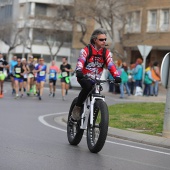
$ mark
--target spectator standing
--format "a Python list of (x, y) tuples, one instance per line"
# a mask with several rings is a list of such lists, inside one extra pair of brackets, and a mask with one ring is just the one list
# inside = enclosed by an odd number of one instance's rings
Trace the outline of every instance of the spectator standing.
[(151, 74), (153, 78), (155, 81), (152, 83), (151, 88), (151, 95), (153, 95), (157, 96), (158, 95), (159, 87), (159, 83), (161, 79), (160, 74), (160, 70), (159, 65), (157, 61), (156, 60), (153, 64), (152, 68), (151, 69)]
[(127, 67), (125, 63), (121, 66), (123, 67), (119, 70), (120, 74), (121, 81), (120, 86), (120, 98), (124, 98), (124, 86), (126, 89), (126, 93), (127, 91), (128, 96), (130, 96), (130, 91), (128, 85), (127, 81), (128, 83), (128, 78)]
[[(122, 67), (122, 60), (117, 60), (117, 62), (115, 62), (116, 66), (116, 68), (118, 71), (119, 72)], [(115, 86), (115, 93), (120, 94), (120, 87), (119, 86)]]
[(143, 95), (142, 88), (142, 81), (143, 71), (142, 62), (143, 62), (141, 58), (138, 58), (136, 61), (136, 65), (133, 71), (135, 82), (136, 91), (135, 96), (142, 96)]
[(135, 83), (133, 71), (135, 67), (135, 64), (133, 63), (131, 63), (129, 68), (128, 71), (128, 86), (130, 90), (131, 95), (135, 94), (134, 93)]
[(146, 96), (144, 95), (149, 96), (150, 95), (150, 91), (152, 83), (153, 81), (154, 83), (154, 81), (151, 74), (151, 67), (150, 66), (145, 69), (144, 79), (144, 83), (145, 87), (144, 88), (143, 95)]
[[(115, 92), (115, 88), (114, 83), (113, 83), (109, 81), (109, 92), (114, 93)], [(108, 78), (110, 80), (114, 80), (114, 79), (111, 73), (109, 71)]]

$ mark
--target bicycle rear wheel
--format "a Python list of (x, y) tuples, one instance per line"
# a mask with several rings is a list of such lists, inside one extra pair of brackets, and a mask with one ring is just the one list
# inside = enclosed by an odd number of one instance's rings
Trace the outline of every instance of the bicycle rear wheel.
[(77, 98), (75, 98), (72, 103), (69, 111), (67, 125), (67, 136), (68, 140), (71, 145), (78, 145), (80, 142), (82, 138), (84, 131), (83, 129), (80, 129), (80, 121), (76, 122), (78, 121), (73, 121), (71, 117), (71, 113), (77, 101)]
[(100, 151), (103, 147), (104, 146), (107, 135), (108, 129), (109, 116), (108, 112), (108, 108), (106, 104), (103, 100), (97, 100), (94, 105), (94, 111), (93, 126), (90, 125), (90, 121), (88, 122), (87, 131), (87, 144), (89, 149), (92, 153), (96, 153)]

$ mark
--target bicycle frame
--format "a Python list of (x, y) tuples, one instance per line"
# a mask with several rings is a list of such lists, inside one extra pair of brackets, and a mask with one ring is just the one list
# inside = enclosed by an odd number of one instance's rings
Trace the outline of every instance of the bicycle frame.
[[(81, 124), (80, 129), (87, 129), (88, 119), (89, 121), (89, 115), (90, 117), (90, 125), (93, 126), (93, 118), (94, 114), (93, 112), (94, 108), (94, 104), (96, 100), (101, 100), (105, 101), (105, 97), (100, 94), (101, 89), (100, 88), (100, 84), (95, 84), (93, 89), (92, 90), (89, 94), (87, 98), (84, 103), (83, 112), (81, 116)], [(94, 89), (95, 91), (93, 94)]]

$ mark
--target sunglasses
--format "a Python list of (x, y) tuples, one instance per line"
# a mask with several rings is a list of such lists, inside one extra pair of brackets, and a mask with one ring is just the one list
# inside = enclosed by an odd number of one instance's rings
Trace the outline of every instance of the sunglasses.
[(106, 41), (107, 39), (106, 38), (102, 39), (102, 38), (97, 40), (102, 41)]

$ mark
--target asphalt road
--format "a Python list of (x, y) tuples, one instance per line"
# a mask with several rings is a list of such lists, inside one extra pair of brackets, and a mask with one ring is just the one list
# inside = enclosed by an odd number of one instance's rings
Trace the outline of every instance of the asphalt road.
[[(145, 145), (141, 144), (109, 137), (108, 138), (102, 151), (97, 154), (93, 154), (88, 150), (85, 136), (77, 147), (69, 145), (67, 140), (65, 124), (59, 121), (58, 122), (54, 121), (62, 115), (67, 113), (73, 98), (77, 96), (79, 90), (70, 90), (68, 95), (66, 101), (62, 101), (60, 89), (57, 90), (57, 94), (55, 98), (50, 98), (48, 95), (48, 89), (46, 88), (41, 102), (34, 96), (29, 97), (25, 96), (21, 99), (15, 99), (11, 94), (10, 84), (5, 82), (5, 97), (0, 100), (0, 170), (80, 170), (78, 169), (85, 170), (170, 170), (170, 150), (168, 149)], [(106, 96), (106, 102), (110, 104), (114, 101), (111, 96)]]

